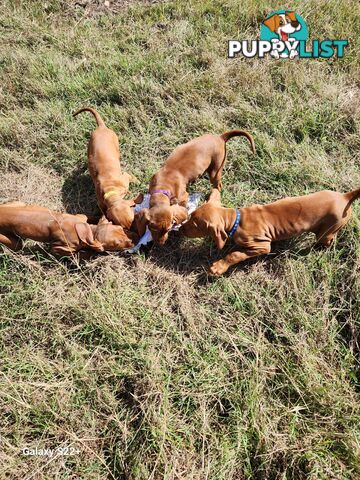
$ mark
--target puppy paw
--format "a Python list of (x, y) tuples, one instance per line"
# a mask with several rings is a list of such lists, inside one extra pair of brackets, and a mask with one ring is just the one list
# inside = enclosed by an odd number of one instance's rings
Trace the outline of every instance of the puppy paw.
[(220, 276), (226, 272), (228, 270), (229, 266), (224, 260), (220, 260), (218, 261), (213, 263), (210, 268), (208, 272), (209, 275), (212, 276)]

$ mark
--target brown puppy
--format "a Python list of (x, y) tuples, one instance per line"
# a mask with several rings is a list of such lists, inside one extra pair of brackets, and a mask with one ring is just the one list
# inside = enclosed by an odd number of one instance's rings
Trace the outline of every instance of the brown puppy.
[(179, 224), (188, 218), (186, 207), (188, 196), (186, 189), (188, 184), (195, 180), (205, 172), (209, 174), (210, 181), (214, 188), (221, 189), (221, 177), (226, 157), (226, 141), (235, 136), (244, 136), (250, 141), (253, 153), (255, 153), (255, 145), (252, 137), (248, 132), (241, 130), (235, 130), (219, 135), (213, 135), (207, 134), (194, 139), (185, 144), (178, 146), (167, 159), (164, 166), (152, 177), (149, 188), (150, 198), (150, 209), (144, 209), (136, 215), (135, 220), (139, 234), (143, 235), (147, 224), (155, 242), (159, 244), (164, 244), (168, 237), (168, 233), (173, 223)]
[(210, 275), (218, 276), (226, 272), (229, 267), (252, 257), (270, 253), (272, 241), (287, 239), (305, 232), (312, 232), (316, 234), (317, 245), (328, 246), (332, 243), (335, 233), (349, 221), (351, 214), (351, 203), (360, 197), (360, 189), (345, 194), (326, 190), (303, 196), (286, 198), (267, 205), (253, 205), (239, 210), (221, 207), (220, 192), (217, 190), (213, 190), (208, 202), (197, 209), (191, 216), (188, 222), (183, 225), (182, 230), (185, 235), (192, 238), (210, 236), (214, 239), (218, 248), (222, 250), (228, 238), (232, 237), (237, 248), (222, 259), (213, 263), (209, 271)]
[(85, 107), (74, 113), (73, 117), (84, 111), (90, 111), (95, 117), (97, 124), (97, 128), (92, 132), (88, 146), (88, 160), (89, 170), (95, 186), (98, 204), (104, 215), (115, 224), (130, 230), (134, 217), (134, 200), (125, 200), (124, 198), (129, 189), (129, 182), (138, 180), (134, 176), (121, 171), (120, 160), (120, 154), (118, 138), (113, 130), (106, 127), (104, 122), (98, 112), (91, 108)]
[[(72, 255), (81, 250), (91, 250), (96, 252), (111, 251), (119, 251), (133, 246), (136, 234), (130, 233), (131, 239), (126, 235), (122, 227), (113, 225), (105, 219), (97, 225), (88, 225), (86, 215), (70, 215), (52, 211), (44, 207), (17, 202), (0, 205), (0, 242), (12, 250), (19, 250), (22, 246), (22, 239), (28, 238), (36, 241), (50, 243), (53, 253), (60, 255)], [(86, 256), (85, 252), (80, 252), (80, 256)]]

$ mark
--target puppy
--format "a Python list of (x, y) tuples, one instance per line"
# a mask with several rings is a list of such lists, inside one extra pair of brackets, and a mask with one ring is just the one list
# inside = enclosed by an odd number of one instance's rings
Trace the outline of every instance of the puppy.
[(350, 219), (352, 202), (360, 197), (360, 189), (345, 194), (326, 190), (303, 196), (286, 198), (267, 205), (253, 205), (242, 209), (225, 208), (221, 207), (220, 192), (217, 190), (213, 190), (207, 203), (198, 208), (191, 216), (188, 222), (182, 226), (182, 230), (185, 235), (192, 238), (210, 236), (214, 239), (218, 249), (222, 249), (228, 238), (232, 238), (236, 246), (235, 250), (216, 262), (210, 267), (209, 274), (215, 276), (221, 275), (227, 271), (229, 267), (243, 261), (256, 256), (270, 253), (272, 241), (287, 239), (305, 232), (313, 232), (316, 236), (316, 244), (327, 247), (331, 245), (335, 235)]
[(91, 112), (94, 116), (97, 124), (97, 127), (91, 135), (88, 147), (88, 160), (89, 170), (95, 186), (98, 204), (101, 210), (106, 217), (115, 224), (127, 229), (130, 229), (134, 219), (134, 211), (135, 201), (123, 199), (129, 190), (129, 182), (138, 181), (133, 175), (121, 171), (120, 162), (120, 154), (118, 138), (113, 130), (106, 127), (104, 122), (97, 111), (88, 107), (79, 110), (72, 115), (75, 116), (82, 112), (87, 111)]
[(0, 205), (0, 243), (15, 251), (22, 247), (22, 239), (28, 238), (40, 242), (50, 243), (53, 253), (63, 256), (70, 256), (78, 252), (84, 259), (88, 256), (84, 251), (102, 252), (107, 251), (119, 251), (134, 246), (134, 241), (138, 240), (137, 235), (131, 232), (127, 236), (122, 227), (113, 225), (105, 219), (97, 225), (91, 225), (87, 223), (87, 217), (81, 214), (77, 215), (66, 214), (52, 211), (44, 207), (17, 202)]
[(250, 142), (253, 153), (255, 153), (255, 146), (253, 138), (248, 132), (241, 130), (235, 130), (219, 135), (213, 135), (207, 134), (194, 139), (185, 144), (178, 146), (167, 159), (163, 167), (152, 177), (149, 188), (150, 198), (150, 209), (144, 209), (136, 215), (135, 220), (138, 232), (140, 236), (144, 234), (147, 224), (154, 240), (157, 244), (164, 244), (168, 237), (168, 233), (174, 223), (179, 224), (186, 220), (188, 216), (186, 208), (188, 197), (186, 189), (188, 184), (195, 180), (205, 172), (209, 174), (210, 181), (214, 188), (221, 189), (221, 178), (226, 156), (226, 141), (235, 136), (245, 136)]

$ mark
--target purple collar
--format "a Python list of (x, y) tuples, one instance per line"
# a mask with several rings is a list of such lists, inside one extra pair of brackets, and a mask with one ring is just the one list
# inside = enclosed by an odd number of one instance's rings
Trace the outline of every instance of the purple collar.
[(157, 189), (153, 190), (150, 194), (151, 195), (155, 194), (160, 193), (166, 196), (167, 196), (170, 201), (172, 196), (170, 191), (169, 190), (161, 189)]

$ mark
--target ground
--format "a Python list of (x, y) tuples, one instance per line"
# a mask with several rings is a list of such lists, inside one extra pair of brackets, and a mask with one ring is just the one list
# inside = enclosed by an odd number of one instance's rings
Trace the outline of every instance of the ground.
[[(178, 479), (185, 480), (359, 479), (357, 360), (359, 350), (359, 203), (350, 222), (327, 251), (313, 250), (311, 235), (275, 246), (272, 254), (237, 267), (221, 278), (210, 281), (205, 271), (218, 254), (210, 240), (187, 240), (175, 233), (163, 248), (155, 247), (132, 257), (109, 255), (81, 264), (56, 260), (46, 249), (28, 242), (24, 250), (16, 254), (2, 248), (0, 255), (0, 371), (0, 477), (15, 479)], [(291, 61), (226, 59), (227, 39), (258, 39), (260, 22), (275, 8), (293, 8), (296, 2), (233, 0), (148, 2), (44, 1), (3, 1), (0, 13), (1, 52), (0, 89), (0, 201), (17, 199), (71, 212), (93, 212), (97, 205), (86, 165), (86, 145), (95, 120), (87, 113), (72, 119), (72, 112), (84, 105), (94, 105), (120, 137), (123, 168), (140, 178), (131, 193), (145, 192), (149, 179), (175, 146), (205, 132), (218, 133), (235, 128), (245, 128), (254, 135), (258, 153), (252, 155), (245, 139), (231, 139), (224, 174), (224, 206), (242, 206), (325, 189), (348, 191), (359, 187), (359, 7), (354, 1), (307, 0), (294, 7), (309, 24), (311, 39), (348, 39), (350, 43), (344, 59)], [(75, 449), (74, 455), (24, 456), (22, 448), (54, 448), (68, 445)], [(210, 187), (205, 177), (190, 188), (206, 195)]]

